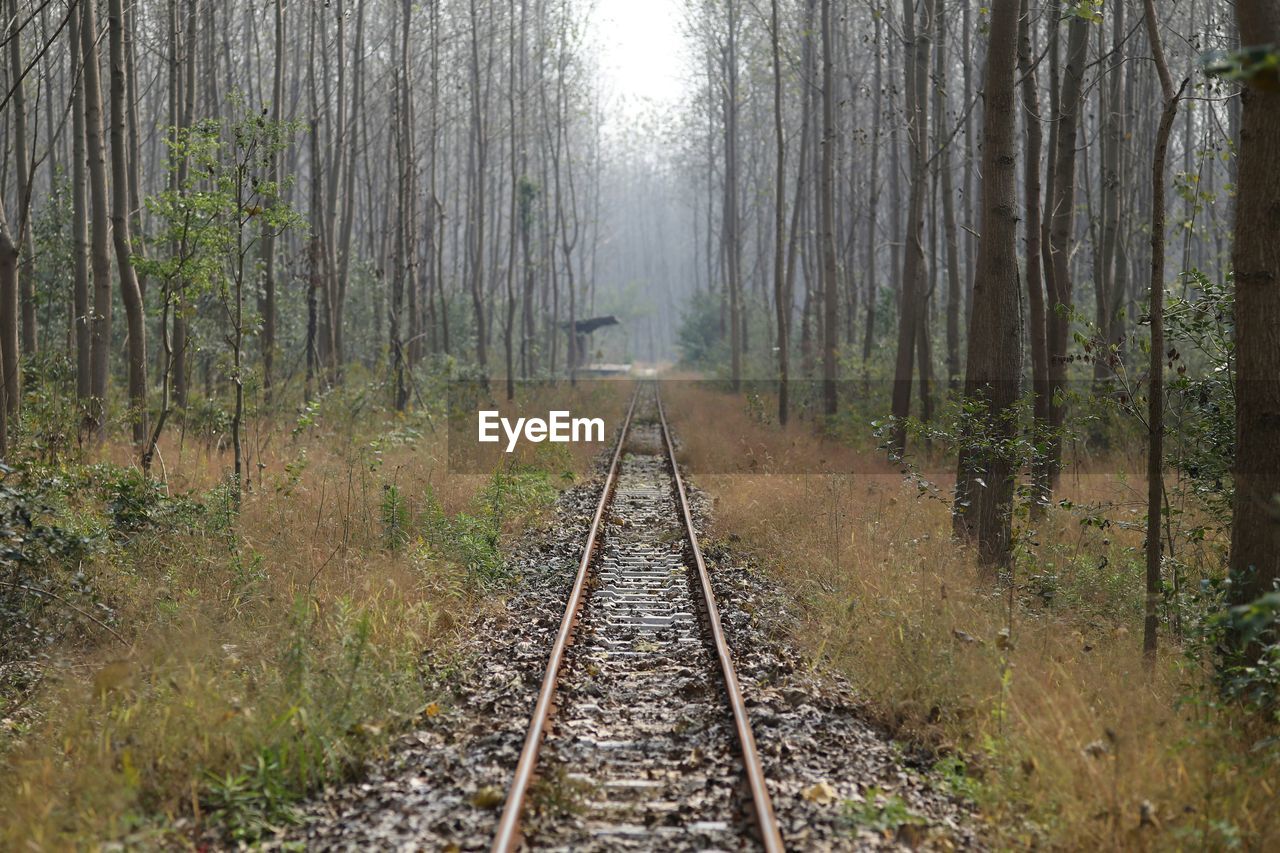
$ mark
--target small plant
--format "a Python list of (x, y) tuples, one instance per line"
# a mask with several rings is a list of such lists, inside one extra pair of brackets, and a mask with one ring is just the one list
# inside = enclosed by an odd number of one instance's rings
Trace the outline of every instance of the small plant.
[(933, 771), (938, 775), (949, 790), (957, 796), (972, 801), (977, 800), (981, 787), (980, 781), (969, 774), (967, 765), (959, 755), (949, 755), (936, 762), (933, 766)]
[(391, 550), (397, 550), (409, 541), (409, 515), (405, 500), (397, 485), (393, 483), (384, 486), (380, 509), (380, 516), (383, 528), (386, 547)]
[(923, 824), (924, 818), (910, 810), (905, 801), (897, 795), (887, 794), (876, 786), (867, 787), (863, 801), (847, 800), (843, 805), (841, 820), (850, 830), (867, 829), (876, 832), (896, 832), (903, 826)]
[(240, 772), (209, 776), (205, 791), (205, 805), (214, 821), (221, 826), (227, 841), (251, 844), (258, 842), (282, 826), (295, 824), (299, 821), (298, 813), (291, 803), (295, 796), (289, 786), (279, 758), (269, 750), (260, 751), (253, 763), (245, 765)]
[(151, 525), (153, 518), (165, 496), (162, 484), (148, 478), (139, 470), (131, 468), (119, 468), (106, 464), (93, 466), (94, 476), (99, 479), (99, 488), (106, 502), (106, 507), (117, 531), (127, 534), (139, 531)]

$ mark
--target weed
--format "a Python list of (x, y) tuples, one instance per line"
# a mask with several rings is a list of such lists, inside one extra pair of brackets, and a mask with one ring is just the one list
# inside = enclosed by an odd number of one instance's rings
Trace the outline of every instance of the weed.
[[(4, 668), (0, 700), (12, 722), (0, 727), (0, 849), (78, 849), (113, 843), (160, 848), (188, 846), (193, 832), (219, 831), (228, 845), (252, 845), (292, 819), (292, 806), (321, 784), (349, 779), (385, 750), (390, 735), (437, 699), (422, 669), (423, 654), (448, 661), (454, 631), (491, 579), (501, 575), (501, 540), (543, 510), (560, 480), (541, 470), (503, 470), (498, 477), (440, 476), (445, 449), (418, 413), (405, 418), (367, 409), (378, 390), (352, 377), (345, 388), (322, 397), (297, 435), (295, 419), (248, 424), (268, 487), (248, 483), (238, 504), (214, 417), (207, 418), (211, 441), (202, 447), (189, 443), (195, 420), (222, 410), (216, 401), (188, 406), (185, 434), (171, 429), (160, 442), (165, 481), (148, 481), (126, 464), (135, 452), (127, 442), (105, 444), (91, 466), (61, 452), (56, 464), (27, 463), (0, 478), (0, 580), (32, 588), (0, 587), (0, 656), (23, 660), (25, 669)], [(374, 445), (380, 461), (396, 473), (395, 494), (385, 494), (368, 462)], [(575, 450), (554, 470), (582, 471), (592, 453)], [(388, 549), (389, 540), (405, 545), (421, 534), (423, 546)]]
[(901, 797), (883, 792), (878, 788), (873, 786), (865, 789), (863, 801), (847, 800), (842, 804), (841, 821), (849, 830), (866, 829), (876, 832), (896, 832), (902, 826), (923, 824), (925, 819), (912, 811)]
[(409, 513), (404, 499), (397, 485), (393, 483), (384, 485), (382, 500), (380, 506), (380, 515), (384, 533), (384, 540), (388, 549), (397, 550), (409, 541), (408, 525), (409, 521)]
[[(1221, 610), (1223, 541), (1213, 524), (1197, 522), (1190, 507), (1182, 521), (1201, 541), (1180, 547), (1179, 593), (1170, 582), (1165, 605), (1170, 631), (1155, 669), (1145, 668), (1141, 653), (1143, 504), (1146, 483), (1120, 457), (1080, 458), (1064, 473), (1057, 498), (1039, 517), (1018, 516), (1015, 572), (998, 583), (982, 576), (969, 552), (953, 544), (947, 479), (938, 475), (936, 492), (903, 482), (901, 470), (867, 453), (868, 444), (840, 444), (795, 428), (784, 430), (753, 421), (739, 398), (688, 386), (664, 394), (693, 470), (710, 471), (696, 482), (716, 497), (715, 536), (731, 532), (801, 603), (796, 642), (813, 657), (844, 671), (886, 728), (949, 756), (937, 771), (952, 790), (977, 802), (998, 846), (1023, 847), (1033, 843), (1073, 849), (1222, 846), (1234, 836), (1243, 846), (1264, 849), (1280, 840), (1280, 820), (1270, 802), (1280, 761), (1274, 718), (1259, 714), (1278, 680), (1265, 666), (1227, 672), (1239, 692), (1223, 694), (1214, 678), (1214, 649), (1223, 630), (1265, 633), (1275, 616), (1266, 600), (1213, 621)], [(1186, 645), (1177, 644), (1179, 621)]]
[(255, 762), (243, 766), (240, 771), (221, 775), (208, 774), (205, 789), (205, 806), (211, 815), (222, 827), (227, 840), (237, 843), (253, 843), (287, 825), (296, 824), (300, 817), (292, 804), (294, 797), (289, 787), (278, 757), (268, 752), (257, 754)]

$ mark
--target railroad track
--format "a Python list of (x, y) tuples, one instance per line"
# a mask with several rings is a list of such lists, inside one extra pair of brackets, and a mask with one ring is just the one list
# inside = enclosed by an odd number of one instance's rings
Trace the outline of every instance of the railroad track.
[[(498, 826), (492, 849), (504, 853), (531, 842), (540, 849), (587, 850), (784, 850), (765, 782), (764, 774), (697, 535), (657, 386), (637, 387), (617, 443)], [(558, 801), (560, 807), (537, 809), (526, 827), (526, 815), (536, 776), (539, 799)]]

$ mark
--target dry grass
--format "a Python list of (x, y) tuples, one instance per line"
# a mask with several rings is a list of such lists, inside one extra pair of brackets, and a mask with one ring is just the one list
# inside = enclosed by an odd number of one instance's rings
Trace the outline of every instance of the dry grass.
[[(310, 426), (262, 422), (251, 428), (253, 487), (232, 515), (224, 482), (230, 459), (224, 447), (174, 432), (162, 452), (169, 495), (191, 494), (204, 506), (197, 521), (112, 538), (81, 569), (101, 600), (111, 606), (123, 644), (87, 622), (71, 632), (40, 662), (45, 681), (0, 735), (0, 849), (73, 849), (115, 839), (142, 846), (185, 844), (208, 825), (249, 841), (290, 817), (289, 803), (317, 784), (349, 775), (381, 750), (391, 733), (439, 700), (421, 665), (426, 651), (434, 668), (447, 667), (455, 629), (478, 607), (490, 606), (501, 589), (478, 582), (466, 564), (427, 540), (429, 494), (448, 515), (473, 511), (489, 476), (450, 473), (443, 424), (371, 413), (351, 418), (349, 400), (327, 400)], [(592, 447), (535, 453), (549, 483), (565, 485), (588, 470)], [(76, 491), (59, 522), (93, 529), (107, 513), (102, 502)], [(541, 503), (513, 504), (500, 515), (507, 535), (536, 518)], [(401, 540), (388, 536), (388, 487), (397, 489), (407, 530)], [(624, 394), (596, 399), (595, 407), (615, 418)], [(101, 455), (127, 465), (129, 449), (111, 445)]]
[[(665, 395), (697, 483), (715, 496), (717, 535), (735, 534), (803, 603), (805, 623), (796, 638), (815, 659), (824, 657), (851, 677), (881, 721), (898, 734), (963, 759), (996, 844), (1016, 848), (1037, 844), (1063, 849), (1268, 849), (1280, 842), (1280, 818), (1273, 806), (1280, 769), (1266, 754), (1248, 752), (1258, 735), (1245, 720), (1215, 704), (1202, 672), (1168, 642), (1154, 673), (1145, 672), (1141, 656), (1141, 532), (1119, 525), (1103, 529), (1082, 525), (1079, 513), (1055, 508), (1034, 532), (1023, 529), (1027, 543), (1018, 564), (1017, 594), (980, 577), (970, 554), (952, 540), (947, 504), (909, 484), (870, 450), (860, 452), (813, 436), (808, 424), (793, 425), (785, 432), (762, 422), (743, 400), (675, 382)], [(1102, 464), (1064, 479), (1063, 494), (1080, 503), (1108, 503), (1122, 517), (1146, 488), (1139, 477), (1106, 474)]]

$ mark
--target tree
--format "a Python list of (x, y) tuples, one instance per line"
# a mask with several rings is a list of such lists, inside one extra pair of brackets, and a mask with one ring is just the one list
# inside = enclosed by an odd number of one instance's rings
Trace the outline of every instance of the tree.
[[(1081, 13), (1071, 15), (1068, 30), (1067, 60), (1052, 125), (1049, 169), (1051, 180), (1045, 181), (1051, 197), (1045, 218), (1048, 239), (1044, 241), (1044, 277), (1047, 291), (1046, 336), (1048, 391), (1045, 405), (1048, 418), (1047, 452), (1038, 473), (1041, 489), (1047, 495), (1055, 484), (1061, 470), (1062, 434), (1066, 419), (1068, 355), (1073, 294), (1071, 271), (1071, 252), (1075, 241), (1077, 141), (1090, 20)], [(1049, 50), (1056, 53), (1056, 43)], [(1057, 22), (1051, 21), (1050, 26), (1056, 28)]]
[[(1020, 13), (1018, 45), (1018, 70), (1021, 77), (1021, 102), (1026, 144), (1024, 154), (1024, 199), (1026, 282), (1032, 385), (1032, 409), (1031, 438), (1034, 445), (1040, 447), (1046, 442), (1049, 432), (1049, 380), (1046, 299), (1040, 260), (1042, 256), (1043, 215), (1041, 174), (1043, 141), (1037, 79), (1030, 33), (1030, 15), (1027, 0), (1023, 0)], [(1042, 511), (1048, 499), (1047, 481), (1041, 474), (1044, 467), (1037, 462), (1034, 507), (1037, 513)]]
[(958, 535), (977, 544), (980, 560), (986, 565), (1005, 565), (1010, 557), (1011, 517), (1016, 457), (1010, 450), (1018, 429), (1016, 411), (1022, 366), (1022, 324), (1019, 271), (1016, 244), (1018, 213), (1016, 198), (1015, 69), (1020, 15), (1018, 0), (995, 0), (991, 7), (990, 40), (987, 56), (982, 138), (982, 183), (981, 238), (978, 245), (964, 392), (969, 410), (987, 429), (962, 448), (958, 465), (954, 525)]
[(1147, 33), (1162, 92), (1163, 107), (1154, 145), (1151, 181), (1151, 252), (1149, 285), (1151, 334), (1147, 427), (1148, 437), (1147, 473), (1148, 489), (1146, 536), (1146, 589), (1143, 652), (1149, 665), (1154, 659), (1157, 649), (1158, 606), (1161, 590), (1161, 522), (1163, 514), (1164, 364), (1166, 358), (1164, 336), (1165, 176), (1169, 138), (1185, 82), (1175, 90), (1163, 49), (1153, 0), (1144, 0), (1144, 15)]
[(90, 253), (93, 285), (92, 316), (90, 322), (90, 348), (91, 396), (89, 418), (99, 441), (106, 435), (106, 403), (109, 368), (112, 308), (110, 258), (108, 247), (108, 197), (103, 132), (102, 105), (95, 3), (86, 2), (81, 5), (80, 37), (85, 111), (85, 130), (91, 205), (91, 240)]
[(833, 41), (831, 15), (831, 0), (822, 0), (821, 15), (822, 48), (823, 56), (822, 93), (823, 131), (820, 188), (821, 244), (823, 275), (823, 407), (826, 415), (835, 415), (837, 408), (837, 342), (838, 290), (835, 233), (834, 163), (836, 142)]
[[(263, 259), (262, 270), (262, 286), (258, 304), (259, 312), (262, 318), (261, 345), (263, 395), (267, 404), (271, 402), (277, 330), (276, 269), (276, 247), (274, 234), (264, 221), (264, 232), (261, 239)], [(272, 122), (278, 124), (282, 119), (284, 104), (286, 21), (284, 0), (273, 0), (275, 59), (269, 111)], [(273, 181), (279, 181), (280, 153), (272, 158), (269, 178)]]
[(126, 103), (125, 24), (123, 0), (110, 0), (108, 20), (110, 60), (112, 203), (111, 224), (122, 298), (125, 310), (128, 333), (128, 391), (134, 444), (141, 446), (147, 436), (147, 365), (146, 330), (142, 294), (133, 261), (133, 250), (130, 233), (129, 171), (126, 142)]
[[(20, 277), (17, 290), (6, 303), (7, 309), (14, 298), (20, 299), (21, 347), (23, 352), (31, 356), (37, 349), (34, 278), (34, 255), (31, 218), (32, 196), (32, 160), (28, 150), (27, 116), (21, 32), (15, 29), (7, 39), (11, 60), (10, 80), (17, 80), (12, 84), (13, 154), (16, 167), (18, 207), (18, 241), (22, 255), (23, 273)], [(19, 365), (15, 357), (8, 365), (6, 380), (11, 392), (8, 398), (10, 413), (16, 412), (20, 404), (20, 395), (12, 391), (20, 390), (21, 382)], [(11, 0), (7, 12), (11, 26), (17, 27), (19, 20), (18, 0)]]
[[(903, 0), (903, 31), (907, 54), (905, 61), (906, 123), (910, 165), (910, 195), (908, 207), (892, 399), (892, 412), (895, 422), (890, 448), (895, 455), (901, 455), (906, 449), (906, 419), (909, 415), (914, 361), (928, 337), (924, 331), (926, 311), (924, 283), (925, 257), (923, 241), (925, 192), (927, 183), (928, 155), (926, 149), (928, 134), (927, 76), (930, 63), (932, 17), (935, 0), (923, 0), (922, 18), (918, 23), (915, 19), (916, 0)], [(927, 396), (927, 362), (920, 358), (922, 394)]]
[[(0, 293), (16, 292), (18, 281), (19, 250), (8, 222), (3, 203), (0, 203)], [(7, 401), (8, 391), (7, 384), (0, 382), (0, 394), (6, 399), (0, 399), (0, 455), (8, 452), (8, 422), (9, 418)], [(0, 346), (0, 371), (4, 370), (8, 356), (7, 348)]]
[[(246, 473), (243, 432), (246, 409), (245, 387), (251, 368), (246, 362), (247, 343), (258, 324), (247, 309), (247, 292), (254, 277), (250, 262), (258, 255), (263, 235), (277, 237), (301, 225), (299, 214), (284, 201), (292, 181), (273, 179), (274, 161), (301, 129), (292, 122), (275, 122), (259, 111), (245, 109), (237, 92), (231, 100), (232, 113), (225, 121), (205, 120), (176, 134), (172, 146), (175, 160), (183, 163), (184, 182), (148, 199), (148, 208), (163, 225), (162, 244), (179, 248), (176, 255), (139, 261), (140, 269), (164, 282), (170, 292), (172, 282), (181, 281), (188, 298), (211, 296), (220, 309), (220, 329), (230, 357), (230, 376), (234, 398), (230, 424), (236, 494), (244, 487)], [(152, 452), (168, 409), (163, 410), (146, 452)]]
[[(91, 372), (91, 349), (89, 271), (89, 221), (86, 176), (87, 161), (85, 100), (83, 74), (76, 74), (72, 86), (70, 110), (72, 114), (72, 186), (73, 206), (72, 221), (73, 269), (72, 319), (75, 353), (77, 398), (82, 406), (87, 404), (92, 395)], [(69, 32), (73, 69), (79, 67), (74, 58), (79, 57), (81, 16), (74, 12), (70, 15)]]
[(742, 370), (742, 318), (741, 225), (738, 206), (739, 181), (738, 130), (739, 105), (738, 76), (739, 78), (737, 0), (726, 0), (727, 34), (723, 53), (724, 75), (723, 107), (724, 115), (724, 184), (723, 235), (729, 303), (731, 382), (735, 392), (740, 389)]
[(789, 412), (789, 327), (791, 312), (791, 295), (788, 291), (785, 270), (785, 225), (786, 151), (783, 118), (784, 109), (780, 41), (778, 0), (771, 0), (770, 36), (773, 79), (775, 152), (774, 203), (774, 265), (773, 270), (779, 381), (778, 410), (779, 425), (786, 426)]
[[(470, 0), (471, 141), (469, 176), (475, 185), (471, 197), (471, 212), (470, 225), (473, 231), (471, 238), (471, 289), (476, 341), (476, 362), (482, 371), (487, 368), (487, 322), (485, 306), (485, 218), (488, 142), (486, 121), (487, 103), (485, 96), (487, 80), (481, 72), (481, 27), (477, 0)], [(408, 18), (409, 0), (405, 0), (406, 27)]]
[[(1232, 257), (1235, 284), (1236, 376), (1237, 433), (1230, 563), (1232, 574), (1231, 600), (1236, 604), (1247, 604), (1274, 590), (1280, 578), (1280, 241), (1275, 238), (1280, 232), (1280, 166), (1280, 74), (1276, 72), (1275, 52), (1280, 43), (1280, 9), (1271, 0), (1237, 0), (1236, 13), (1245, 83), (1242, 94), (1235, 235)], [(1241, 651), (1255, 659), (1261, 648), (1252, 643)]]

